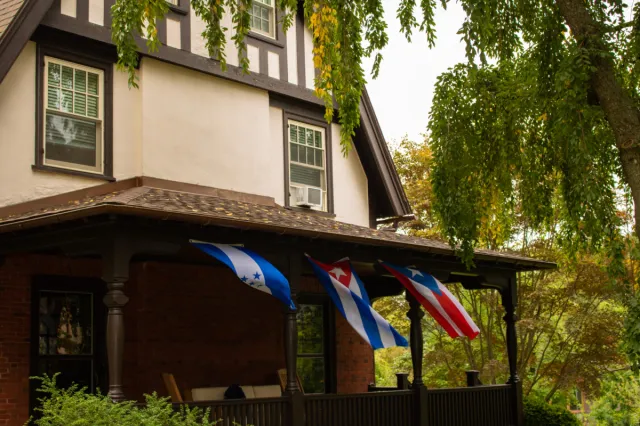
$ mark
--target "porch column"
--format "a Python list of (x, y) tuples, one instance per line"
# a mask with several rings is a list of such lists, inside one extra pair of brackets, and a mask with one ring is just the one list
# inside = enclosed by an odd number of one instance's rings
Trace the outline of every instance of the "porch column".
[[(304, 422), (304, 400), (297, 382), (297, 356), (298, 344), (297, 321), (297, 311), (286, 307), (284, 318), (285, 322), (284, 326), (285, 330), (285, 358), (287, 373), (287, 379), (285, 389), (285, 393), (289, 398), (290, 403), (286, 426), (303, 426)], [(292, 300), (296, 303), (296, 296), (301, 276), (301, 254), (293, 252), (289, 254), (289, 280), (291, 291)]]
[(107, 292), (103, 300), (108, 309), (107, 318), (106, 343), (108, 363), (108, 375), (109, 379), (108, 396), (115, 402), (120, 402), (126, 400), (122, 389), (124, 342), (124, 324), (123, 309), (129, 300), (123, 291), (125, 282), (129, 279), (129, 263), (131, 256), (131, 251), (122, 245), (119, 240), (113, 239), (105, 248), (103, 254), (103, 279), (107, 286)]
[(410, 346), (413, 370), (414, 375), (413, 386), (414, 387), (424, 386), (422, 366), (423, 354), (423, 336), (422, 332), (421, 321), (425, 314), (422, 310), (419, 302), (407, 290), (406, 297), (410, 308), (406, 316), (410, 319)]
[(509, 365), (509, 378), (507, 383), (512, 385), (512, 404), (515, 417), (514, 422), (515, 426), (520, 426), (524, 425), (524, 417), (522, 397), (522, 384), (518, 375), (517, 368), (517, 344), (516, 323), (518, 319), (516, 314), (517, 304), (517, 278), (515, 272), (509, 278), (507, 287), (501, 291), (502, 303), (505, 309), (505, 313), (504, 320), (506, 324), (506, 336), (507, 350)]
[(415, 297), (407, 291), (405, 296), (410, 308), (406, 316), (410, 319), (410, 344), (412, 363), (414, 378), (411, 388), (415, 394), (415, 411), (414, 415), (415, 421), (415, 426), (428, 426), (429, 422), (428, 416), (427, 399), (427, 390), (424, 384), (423, 379), (422, 361), (423, 359), (423, 338), (421, 321), (425, 314), (422, 310), (420, 304)]

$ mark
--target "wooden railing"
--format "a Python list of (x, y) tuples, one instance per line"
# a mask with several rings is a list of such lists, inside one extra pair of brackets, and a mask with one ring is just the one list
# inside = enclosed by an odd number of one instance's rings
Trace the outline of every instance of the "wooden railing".
[(512, 385), (494, 385), (463, 388), (427, 389), (427, 414), (430, 425), (447, 426), (472, 426), (481, 425), (506, 426), (514, 424), (514, 413), (511, 399)]
[(360, 394), (341, 394), (299, 395), (295, 398), (286, 396), (277, 398), (212, 401), (191, 403), (187, 405), (211, 409), (211, 420), (220, 420), (217, 426), (231, 426), (235, 424), (243, 426), (415, 426), (420, 415), (431, 426), (509, 426), (517, 424), (513, 399), (514, 386), (510, 385), (494, 385), (462, 388), (428, 389), (383, 391)]
[(235, 424), (243, 426), (283, 426), (287, 425), (287, 417), (289, 402), (288, 398), (259, 398), (254, 399), (230, 400), (216, 401), (196, 402), (188, 403), (189, 406), (201, 406), (203, 409), (210, 408), (210, 419), (218, 421), (217, 426), (231, 426)]
[(306, 426), (412, 426), (414, 422), (414, 406), (415, 396), (412, 391), (391, 391), (360, 394), (334, 395), (330, 394), (322, 395), (305, 395)]

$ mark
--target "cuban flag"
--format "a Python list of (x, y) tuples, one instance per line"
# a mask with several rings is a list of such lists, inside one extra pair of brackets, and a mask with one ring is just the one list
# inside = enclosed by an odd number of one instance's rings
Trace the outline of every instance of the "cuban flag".
[(402, 336), (379, 314), (370, 306), (369, 298), (360, 279), (352, 268), (348, 259), (344, 259), (330, 265), (324, 264), (313, 259), (307, 255), (316, 275), (335, 305), (343, 316), (360, 336), (374, 349), (386, 348), (396, 346), (408, 346), (407, 340)]
[(285, 276), (270, 263), (254, 252), (243, 247), (234, 246), (225, 244), (218, 244), (191, 240), (190, 242), (204, 252), (220, 261), (229, 267), (238, 277), (242, 282), (256, 289), (271, 295), (280, 300), (292, 309), (296, 309), (295, 305), (292, 300), (289, 283)]
[(444, 285), (431, 275), (413, 268), (401, 267), (380, 261), (382, 265), (397, 278), (400, 282), (421, 304), (452, 338), (466, 336), (473, 340), (479, 333), (479, 329), (463, 307)]

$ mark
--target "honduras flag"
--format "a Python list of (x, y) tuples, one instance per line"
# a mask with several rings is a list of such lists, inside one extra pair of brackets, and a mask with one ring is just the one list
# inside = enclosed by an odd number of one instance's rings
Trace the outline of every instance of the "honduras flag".
[(296, 309), (291, 297), (289, 282), (280, 271), (277, 270), (273, 265), (257, 254), (252, 251), (242, 247), (233, 246), (225, 244), (219, 244), (195, 241), (190, 242), (204, 252), (220, 261), (229, 267), (238, 277), (243, 282), (251, 287), (271, 295), (277, 298), (294, 310)]
[(353, 270), (348, 259), (344, 259), (331, 265), (321, 263), (311, 258), (307, 255), (316, 275), (338, 309), (343, 316), (360, 336), (375, 349), (386, 348), (396, 346), (408, 346), (407, 340), (402, 336), (381, 316), (370, 306), (369, 299), (362, 282)]
[(381, 261), (382, 266), (394, 275), (400, 282), (421, 304), (452, 338), (466, 336), (473, 340), (479, 333), (479, 329), (463, 307), (444, 285), (431, 275), (413, 268), (397, 266)]

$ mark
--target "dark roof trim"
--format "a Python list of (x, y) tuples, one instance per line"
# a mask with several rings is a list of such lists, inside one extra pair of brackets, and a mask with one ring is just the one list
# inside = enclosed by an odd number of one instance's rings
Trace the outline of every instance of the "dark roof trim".
[(18, 12), (0, 38), (0, 83), (1, 83), (24, 47), (54, 2), (53, 0), (25, 0)]
[(411, 208), (393, 161), (369, 96), (365, 87), (363, 91), (361, 99), (361, 118), (360, 129), (364, 132), (365, 138), (368, 142), (376, 164), (377, 169), (381, 175), (381, 180), (393, 211), (393, 216), (402, 217), (412, 214)]

